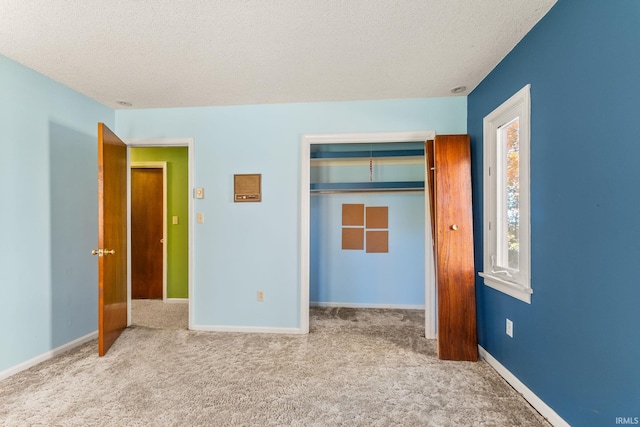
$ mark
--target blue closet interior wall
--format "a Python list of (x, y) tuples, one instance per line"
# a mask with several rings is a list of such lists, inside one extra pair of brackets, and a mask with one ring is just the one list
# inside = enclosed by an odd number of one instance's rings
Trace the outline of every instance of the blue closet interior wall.
[[(423, 306), (425, 282), (425, 206), (424, 191), (412, 192), (372, 192), (360, 192), (312, 193), (310, 200), (310, 303), (339, 304), (358, 306)], [(332, 144), (312, 146), (312, 157), (321, 157), (330, 163), (311, 163), (311, 183), (342, 183), (348, 187), (350, 183), (369, 183), (374, 187), (397, 181), (424, 182), (424, 157), (404, 156), (384, 157), (383, 163), (374, 153), (387, 150), (401, 151), (406, 149), (408, 154), (415, 154), (416, 149), (423, 150), (423, 143), (396, 143), (392, 144)], [(342, 250), (342, 204), (363, 204), (367, 207), (387, 206), (389, 218), (389, 253), (368, 253), (364, 250)], [(344, 152), (363, 152), (371, 155), (355, 159)], [(373, 168), (369, 163), (369, 156), (373, 157)], [(346, 160), (348, 164), (340, 166), (341, 160)]]

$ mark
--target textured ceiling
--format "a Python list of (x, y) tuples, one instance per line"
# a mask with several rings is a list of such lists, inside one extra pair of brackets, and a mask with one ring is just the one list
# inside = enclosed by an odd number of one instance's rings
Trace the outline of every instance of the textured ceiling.
[(432, 97), (451, 96), (450, 88), (467, 85), (466, 94), (482, 80), (554, 4), (555, 0), (187, 0), (0, 0), (0, 53), (113, 108), (124, 108), (115, 101), (125, 100), (140, 108)]

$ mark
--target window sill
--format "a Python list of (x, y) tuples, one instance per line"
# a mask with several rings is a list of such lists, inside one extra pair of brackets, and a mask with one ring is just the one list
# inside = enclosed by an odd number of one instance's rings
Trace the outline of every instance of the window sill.
[(531, 304), (531, 295), (533, 292), (530, 287), (525, 288), (521, 285), (505, 280), (501, 277), (498, 277), (489, 273), (479, 272), (478, 275), (483, 277), (485, 285), (511, 296), (526, 303)]

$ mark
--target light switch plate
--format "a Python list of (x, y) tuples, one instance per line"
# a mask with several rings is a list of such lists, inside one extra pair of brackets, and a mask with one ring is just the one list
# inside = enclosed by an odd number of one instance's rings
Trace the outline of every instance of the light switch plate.
[(172, 219), (172, 224), (177, 225), (179, 222), (178, 216), (173, 216)]
[(197, 223), (199, 224), (203, 224), (204, 222), (204, 213), (200, 212), (198, 212), (197, 215)]
[(198, 199), (204, 199), (204, 188), (196, 188), (195, 191), (195, 197)]

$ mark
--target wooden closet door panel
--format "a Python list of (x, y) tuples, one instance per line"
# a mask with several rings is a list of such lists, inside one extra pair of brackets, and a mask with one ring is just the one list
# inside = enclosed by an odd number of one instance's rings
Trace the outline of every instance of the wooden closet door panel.
[(437, 135), (434, 145), (435, 181), (435, 203), (436, 274), (438, 298), (438, 354), (441, 359), (476, 361), (478, 357), (476, 324), (473, 237), (470, 149), (469, 135)]

